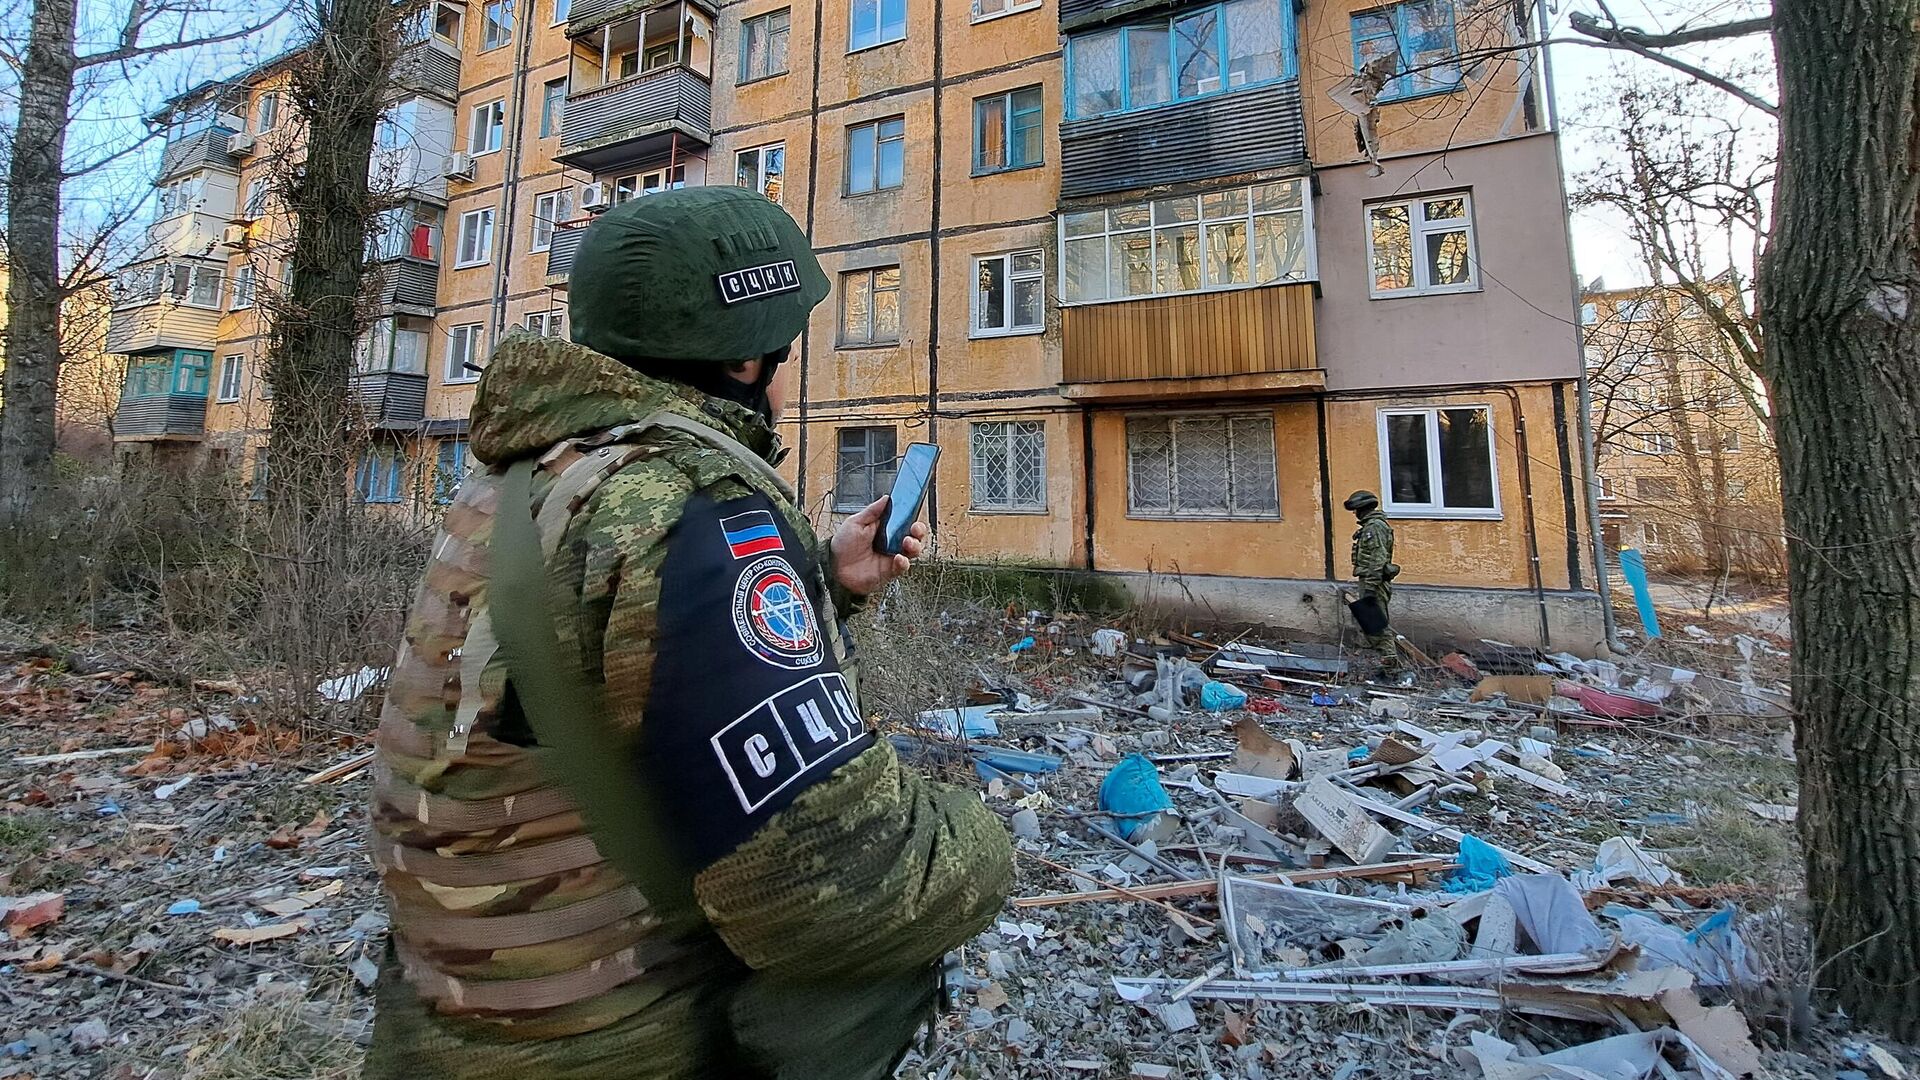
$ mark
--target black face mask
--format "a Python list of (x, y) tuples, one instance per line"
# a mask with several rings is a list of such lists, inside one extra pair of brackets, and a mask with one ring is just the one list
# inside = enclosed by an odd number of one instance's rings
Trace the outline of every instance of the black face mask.
[(649, 375), (682, 383), (709, 395), (742, 405), (759, 415), (770, 425), (775, 421), (767, 391), (780, 365), (790, 356), (790, 345), (764, 355), (759, 378), (751, 383), (737, 379), (725, 364), (694, 364), (683, 361), (642, 360), (629, 365)]

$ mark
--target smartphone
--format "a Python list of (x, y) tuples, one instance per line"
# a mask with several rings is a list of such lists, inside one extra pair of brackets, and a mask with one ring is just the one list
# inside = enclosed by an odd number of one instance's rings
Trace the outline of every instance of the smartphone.
[(887, 518), (882, 528), (875, 536), (874, 549), (883, 554), (898, 554), (912, 524), (919, 518), (933, 474), (933, 468), (939, 454), (939, 447), (931, 443), (911, 443), (900, 458), (896, 478), (891, 491)]

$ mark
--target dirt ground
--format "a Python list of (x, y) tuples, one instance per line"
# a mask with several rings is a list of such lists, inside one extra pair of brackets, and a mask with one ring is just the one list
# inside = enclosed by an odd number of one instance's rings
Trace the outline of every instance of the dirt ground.
[[(83, 674), (64, 661), (29, 655), (44, 637), (0, 626), (0, 799), (0, 897), (41, 899), (41, 914), (0, 937), (0, 1078), (326, 1078), (354, 1076), (371, 1020), (369, 985), (387, 926), (367, 851), (367, 773), (318, 784), (304, 778), (364, 751), (371, 698), (295, 729), (264, 724), (245, 673), (210, 673), (195, 687), (166, 684), (110, 664)], [(1614, 1033), (1593, 1025), (1524, 1015), (1345, 1003), (1313, 1006), (1192, 999), (1192, 1013), (1122, 1000), (1114, 977), (1196, 978), (1228, 971), (1220, 933), (1187, 933), (1221, 917), (1217, 902), (1205, 896), (1176, 900), (1181, 920), (1150, 904), (1124, 900), (1008, 908), (962, 955), (966, 973), (932, 1048), (908, 1058), (903, 1077), (1481, 1077), (1460, 1052), (1477, 1031), (1541, 1052)], [(1430, 672), (1403, 694), (1419, 723), (1438, 729), (1472, 724), (1493, 739), (1550, 735), (1570, 798), (1500, 781), (1431, 809), (1432, 818), (1569, 872), (1586, 868), (1609, 837), (1630, 836), (1682, 876), (1687, 892), (1622, 891), (1687, 926), (1731, 902), (1763, 980), (1735, 995), (1773, 1076), (1881, 1076), (1870, 1040), (1808, 1009), (1794, 826), (1749, 807), (1790, 807), (1797, 799), (1786, 721), (1707, 698), (1647, 724), (1599, 727), (1467, 703), (1459, 681)], [(1180, 877), (1204, 878), (1235, 845), (1199, 810), (1197, 788), (1238, 744), (1227, 723), (1249, 714), (1185, 710), (1161, 720), (1110, 708), (1092, 726), (1007, 724), (997, 745), (1061, 756), (1058, 772), (987, 783), (969, 768), (932, 764), (1022, 829), (1016, 896), (1069, 893), (1089, 886), (1049, 862), (1130, 889), (1176, 877), (1095, 831), (1098, 784), (1120, 758), (1136, 751), (1157, 758), (1184, 822), (1160, 847)], [(1101, 622), (905, 600), (884, 604), (862, 631), (867, 712), (896, 732), (917, 712), (989, 688), (1064, 707), (1077, 695), (1136, 705), (1116, 660), (1092, 657), (1081, 642)], [(1314, 749), (1366, 748), (1382, 719), (1362, 704), (1314, 705), (1305, 686), (1263, 692), (1262, 729)], [(1741, 676), (1731, 625), (1655, 647), (1662, 662)], [(1746, 677), (1771, 686), (1783, 669), (1775, 638)], [(1451, 857), (1452, 843), (1406, 831), (1399, 847)], [(1375, 885), (1369, 895), (1405, 897), (1444, 885), (1438, 877), (1413, 886)], [(82, 641), (88, 656), (113, 656), (111, 638)], [(1180, 844), (1213, 852), (1205, 864), (1171, 852)]]

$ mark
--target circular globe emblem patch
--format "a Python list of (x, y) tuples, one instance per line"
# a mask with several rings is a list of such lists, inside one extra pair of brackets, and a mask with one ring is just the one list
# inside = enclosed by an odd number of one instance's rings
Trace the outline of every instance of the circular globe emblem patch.
[(787, 668), (805, 668), (819, 664), (823, 655), (817, 621), (798, 574), (782, 556), (766, 556), (751, 563), (737, 581), (732, 604), (732, 615), (737, 634), (750, 651), (768, 663)]

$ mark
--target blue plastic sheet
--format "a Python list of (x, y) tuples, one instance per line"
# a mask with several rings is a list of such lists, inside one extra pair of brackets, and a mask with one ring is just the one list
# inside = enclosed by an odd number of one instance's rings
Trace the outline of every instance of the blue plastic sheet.
[(1630, 585), (1644, 632), (1650, 639), (1661, 637), (1657, 615), (1650, 592), (1650, 585), (1643, 555), (1638, 549), (1624, 548), (1619, 552), (1619, 563), (1622, 574)]
[(1210, 712), (1220, 712), (1243, 708), (1248, 703), (1249, 695), (1239, 687), (1219, 681), (1208, 681), (1202, 686), (1200, 694), (1200, 703), (1203, 709)]
[(1500, 878), (1513, 874), (1513, 870), (1504, 855), (1487, 843), (1470, 834), (1465, 834), (1460, 841), (1458, 858), (1459, 866), (1446, 886), (1446, 891), (1465, 893), (1491, 889)]
[(1121, 829), (1129, 838), (1158, 813), (1172, 808), (1172, 801), (1159, 780), (1157, 769), (1147, 757), (1136, 753), (1123, 758), (1104, 778), (1099, 793), (1099, 808), (1113, 815)]

